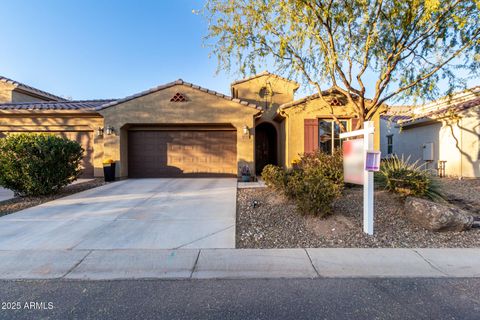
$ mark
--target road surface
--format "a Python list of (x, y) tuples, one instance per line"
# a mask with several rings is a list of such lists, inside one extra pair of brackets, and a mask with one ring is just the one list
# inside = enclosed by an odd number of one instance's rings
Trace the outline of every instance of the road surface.
[[(0, 281), (0, 300), (2, 304), (0, 319), (223, 319), (369, 319), (480, 319), (480, 279), (313, 279), (229, 280), (180, 280), (175, 281), (155, 280), (89, 281), (56, 280), (40, 281)], [(16, 305), (20, 310), (10, 310)]]

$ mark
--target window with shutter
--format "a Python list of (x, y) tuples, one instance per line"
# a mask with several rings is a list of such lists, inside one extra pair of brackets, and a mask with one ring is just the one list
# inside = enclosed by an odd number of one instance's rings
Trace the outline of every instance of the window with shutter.
[(318, 119), (305, 119), (304, 122), (304, 153), (311, 153), (318, 149)]

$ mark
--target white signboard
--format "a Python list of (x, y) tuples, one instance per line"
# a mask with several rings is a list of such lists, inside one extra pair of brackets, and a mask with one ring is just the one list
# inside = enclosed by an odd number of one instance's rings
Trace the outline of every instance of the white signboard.
[(355, 139), (353, 140), (343, 141), (343, 158), (344, 178), (344, 182), (349, 183), (363, 185), (364, 175), (364, 152), (363, 139)]

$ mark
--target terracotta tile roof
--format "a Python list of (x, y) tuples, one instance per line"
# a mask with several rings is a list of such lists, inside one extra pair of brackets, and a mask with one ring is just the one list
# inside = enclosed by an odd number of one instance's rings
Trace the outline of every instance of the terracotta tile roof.
[(45, 91), (35, 88), (19, 82), (0, 75), (0, 82), (1, 82), (7, 83), (13, 85), (18, 88), (29, 92), (49, 98), (53, 100), (60, 101), (68, 101), (68, 100), (59, 96), (54, 95)]
[(262, 110), (262, 108), (258, 106), (247, 101), (242, 100), (225, 95), (221, 93), (198, 86), (191, 83), (186, 82), (181, 79), (177, 79), (179, 80), (172, 82), (152, 88), (148, 90), (120, 99), (109, 102), (97, 107), (97, 110), (100, 110), (114, 106), (124, 102), (132, 100), (155, 92), (177, 85), (183, 85), (194, 89), (200, 91), (222, 98), (226, 100), (235, 102), (245, 106), (260, 110)]
[[(319, 99), (320, 95), (318, 93), (314, 93), (316, 94), (309, 95), (305, 97), (283, 104), (280, 107), (280, 109), (284, 109), (303, 104), (309, 101)], [(341, 94), (340, 92), (335, 89), (330, 88), (321, 92), (323, 96), (328, 96), (332, 94)], [(367, 102), (370, 99), (366, 99)]]
[(300, 86), (301, 85), (297, 82), (293, 80), (285, 78), (275, 74), (269, 72), (269, 71), (266, 70), (258, 74), (254, 75), (241, 79), (235, 81), (231, 83), (231, 86), (238, 84), (257, 78), (264, 76), (270, 76), (279, 79), (289, 82), (294, 83), (298, 89)]
[(380, 115), (380, 118), (386, 120), (391, 121), (396, 123), (397, 121), (401, 120), (405, 120), (411, 118), (411, 113), (412, 107), (408, 106), (389, 106), (386, 112)]
[(396, 123), (403, 120), (407, 120), (411, 118), (411, 116), (407, 115), (393, 115), (383, 114), (379, 117), (381, 117), (381, 119), (389, 121)]
[(399, 119), (398, 123), (402, 125), (408, 124), (422, 119), (431, 118), (439, 118), (447, 116), (451, 113), (455, 113), (467, 110), (473, 107), (480, 106), (480, 85), (453, 95), (450, 97), (445, 97), (438, 100), (416, 108), (412, 109), (407, 119)]
[(110, 99), (105, 99), (103, 100), (88, 100), (66, 101), (35, 102), (14, 103), (10, 103), (0, 104), (0, 110), (78, 110), (95, 111), (97, 107), (116, 100)]

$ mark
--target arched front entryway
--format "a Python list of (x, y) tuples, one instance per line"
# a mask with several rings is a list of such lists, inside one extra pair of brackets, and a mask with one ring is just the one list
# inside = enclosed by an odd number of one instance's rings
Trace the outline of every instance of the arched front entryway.
[(268, 164), (278, 165), (277, 154), (277, 132), (274, 126), (268, 122), (264, 122), (256, 126), (255, 131), (255, 161), (256, 173), (260, 174), (265, 166)]

